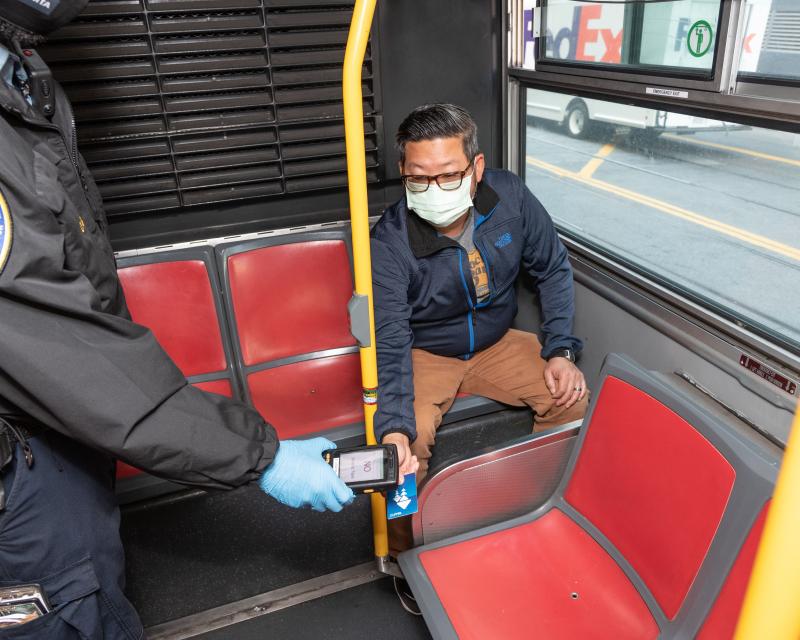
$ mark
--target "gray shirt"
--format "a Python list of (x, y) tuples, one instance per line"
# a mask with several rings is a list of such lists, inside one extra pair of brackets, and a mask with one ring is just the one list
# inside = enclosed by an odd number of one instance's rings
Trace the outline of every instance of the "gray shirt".
[(462, 232), (457, 236), (452, 238), (457, 242), (465, 249), (468, 257), (477, 299), (478, 303), (484, 301), (489, 295), (488, 275), (486, 269), (482, 256), (474, 244), (474, 208), (470, 208), (468, 216)]

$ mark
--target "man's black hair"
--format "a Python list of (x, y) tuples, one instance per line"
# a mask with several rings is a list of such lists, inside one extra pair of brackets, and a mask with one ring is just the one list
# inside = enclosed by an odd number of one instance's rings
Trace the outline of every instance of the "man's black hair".
[(400, 161), (404, 163), (405, 153), (406, 143), (443, 138), (460, 137), (465, 155), (470, 162), (479, 152), (476, 123), (468, 111), (456, 105), (443, 103), (423, 105), (414, 109), (401, 123), (396, 134), (396, 144), (400, 154)]

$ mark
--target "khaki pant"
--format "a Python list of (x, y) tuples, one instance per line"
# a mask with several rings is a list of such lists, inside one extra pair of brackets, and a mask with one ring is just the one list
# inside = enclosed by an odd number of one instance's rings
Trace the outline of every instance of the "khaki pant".
[[(460, 392), (483, 396), (508, 405), (521, 407), (527, 405), (534, 411), (534, 432), (553, 427), (582, 418), (587, 410), (588, 394), (568, 409), (557, 406), (546, 385), (543, 374), (546, 363), (540, 356), (541, 346), (536, 335), (512, 329), (494, 345), (478, 353), (469, 360), (435, 355), (421, 349), (412, 349), (413, 378), (415, 397), (414, 404), (417, 438), (411, 445), (412, 453), (418, 457), (419, 469), (416, 476), (418, 485), (426, 475), (436, 432), (445, 414)], [(411, 517), (389, 520), (389, 539), (390, 553), (394, 556), (412, 546)]]

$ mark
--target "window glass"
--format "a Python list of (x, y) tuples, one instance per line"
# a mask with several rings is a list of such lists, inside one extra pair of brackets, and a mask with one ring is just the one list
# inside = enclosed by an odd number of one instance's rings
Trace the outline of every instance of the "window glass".
[[(665, 67), (709, 71), (713, 68), (720, 0), (676, 0), (669, 2), (623, 2), (617, 3), (564, 0), (548, 0), (543, 11), (543, 28), (546, 57), (552, 60), (595, 63), (619, 66), (648, 67)], [(534, 59), (532, 28), (533, 0), (525, 0), (524, 19), (525, 67), (533, 69)]]
[(739, 73), (746, 78), (751, 75), (773, 78), (786, 78), (800, 80), (800, 3), (796, 0), (747, 0), (744, 7), (744, 18)]
[(529, 188), (542, 202), (562, 231), (573, 235), (742, 320), (800, 345), (800, 135), (744, 126), (671, 112), (583, 98), (528, 88), (525, 177)]

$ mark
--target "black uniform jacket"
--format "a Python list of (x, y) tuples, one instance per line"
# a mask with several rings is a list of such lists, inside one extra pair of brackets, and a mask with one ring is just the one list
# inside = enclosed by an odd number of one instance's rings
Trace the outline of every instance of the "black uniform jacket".
[(227, 489), (257, 479), (274, 457), (278, 444), (275, 432), (255, 411), (240, 403), (192, 388), (148, 329), (131, 321), (117, 274), (100, 195), (77, 149), (72, 111), (63, 90), (57, 86), (56, 114), (50, 122), (30, 107), (19, 92), (0, 82), (0, 280), (0, 415), (21, 415), (156, 475), (181, 483)]

